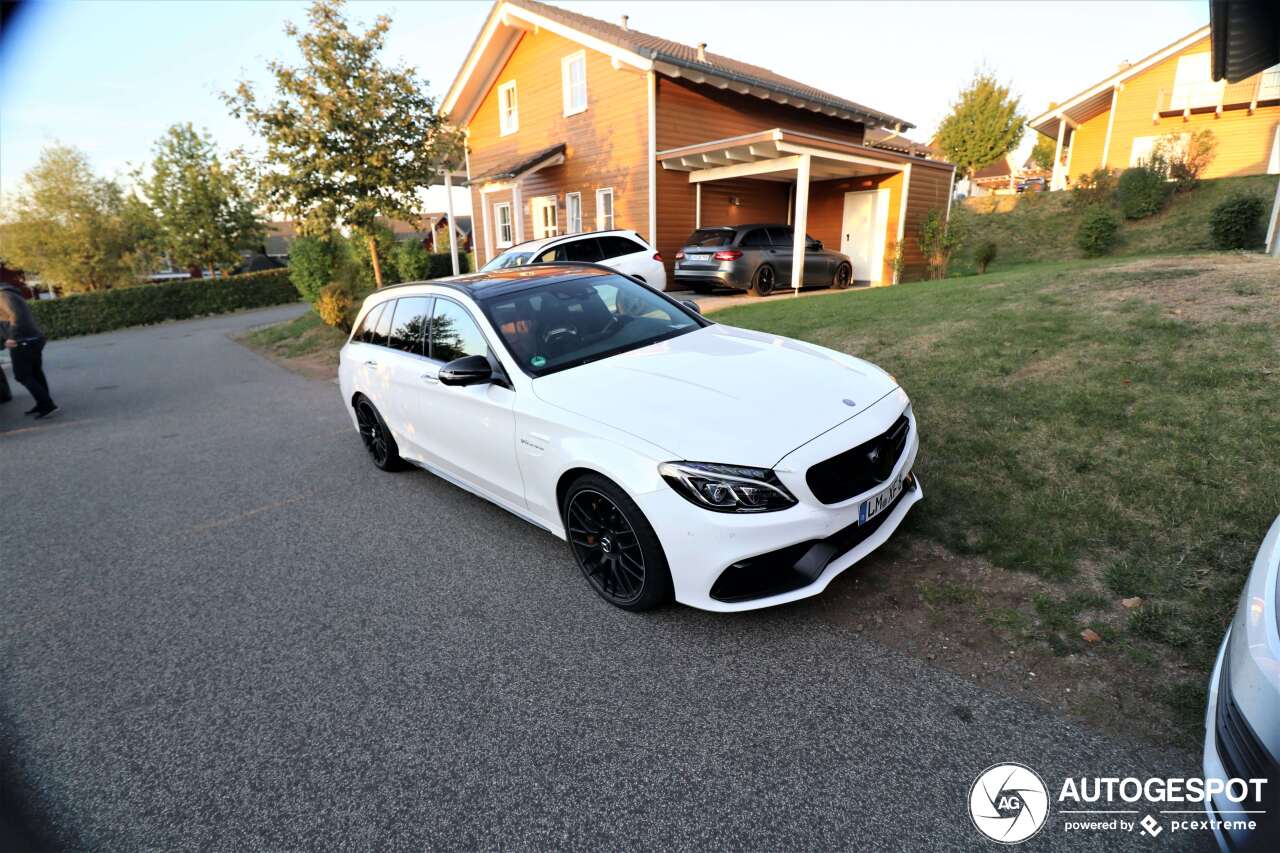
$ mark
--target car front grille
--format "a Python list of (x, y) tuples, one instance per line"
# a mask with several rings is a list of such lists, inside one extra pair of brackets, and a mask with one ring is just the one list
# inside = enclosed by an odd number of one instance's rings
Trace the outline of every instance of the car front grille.
[[(1218, 754), (1228, 778), (1253, 779), (1269, 779), (1269, 783), (1263, 787), (1264, 803), (1246, 799), (1246, 804), (1232, 805), (1228, 808), (1263, 808), (1273, 812), (1280, 799), (1276, 791), (1268, 790), (1280, 784), (1280, 766), (1254, 732), (1232, 696), (1229, 665), (1230, 653), (1229, 647), (1224, 654), (1222, 671), (1220, 675), (1216, 721), (1216, 745)], [(1280, 815), (1273, 815), (1272, 821), (1280, 819)]]
[(883, 483), (891, 476), (906, 446), (910, 431), (910, 422), (904, 413), (883, 433), (857, 446), (810, 467), (806, 475), (806, 482), (816, 498), (824, 504), (840, 503)]

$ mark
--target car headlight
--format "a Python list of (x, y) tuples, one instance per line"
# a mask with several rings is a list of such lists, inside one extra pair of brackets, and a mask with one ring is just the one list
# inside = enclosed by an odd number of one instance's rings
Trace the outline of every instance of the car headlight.
[(694, 504), (713, 511), (736, 513), (750, 513), (782, 510), (796, 504), (796, 500), (770, 469), (710, 463), (680, 461), (661, 463), (658, 470), (665, 480), (680, 494)]

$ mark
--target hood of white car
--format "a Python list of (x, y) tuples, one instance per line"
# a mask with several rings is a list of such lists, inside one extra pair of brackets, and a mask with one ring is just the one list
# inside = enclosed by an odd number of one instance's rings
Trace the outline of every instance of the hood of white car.
[(533, 384), (535, 394), (550, 404), (636, 436), (671, 452), (675, 459), (770, 467), (797, 447), (855, 415), (897, 387), (892, 377), (869, 362), (790, 339), (717, 324), (659, 343), (536, 379)]

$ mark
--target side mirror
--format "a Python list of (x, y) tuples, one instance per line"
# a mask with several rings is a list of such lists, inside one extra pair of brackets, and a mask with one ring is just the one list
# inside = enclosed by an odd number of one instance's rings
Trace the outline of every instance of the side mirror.
[(821, 251), (823, 248), (823, 244), (821, 240), (814, 239), (809, 244), (808, 249), (814, 251)]
[(702, 313), (700, 306), (695, 300), (681, 300), (682, 305), (698, 314)]
[(438, 377), (441, 384), (449, 386), (466, 386), (492, 382), (493, 374), (492, 368), (487, 358), (482, 355), (472, 355), (459, 358), (447, 363), (439, 370)]

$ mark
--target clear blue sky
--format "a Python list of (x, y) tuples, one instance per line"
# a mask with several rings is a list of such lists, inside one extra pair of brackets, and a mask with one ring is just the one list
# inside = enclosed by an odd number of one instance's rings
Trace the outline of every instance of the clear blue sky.
[[(707, 42), (712, 50), (759, 65), (914, 122), (918, 127), (911, 135), (926, 140), (957, 91), (979, 64), (991, 68), (1024, 98), (1024, 110), (1030, 115), (1111, 73), (1122, 60), (1134, 60), (1208, 22), (1208, 2), (928, 2), (894, 3), (650, 2), (560, 2), (563, 6), (610, 21), (629, 13), (632, 28), (688, 43)], [(56, 140), (85, 150), (100, 173), (118, 175), (147, 160), (152, 142), (172, 123), (187, 121), (209, 129), (225, 147), (252, 143), (244, 127), (230, 118), (217, 95), (242, 79), (264, 82), (267, 58), (293, 58), (293, 50), (282, 29), (285, 20), (304, 21), (306, 3), (267, 0), (206, 2), (81, 2), (33, 3), (4, 37), (0, 63), (0, 194), (11, 192), (44, 145)], [(486, 2), (391, 2), (352, 2), (349, 16), (362, 21), (384, 12), (394, 19), (388, 48), (392, 58), (415, 65), (435, 95), (442, 97), (491, 6)]]

